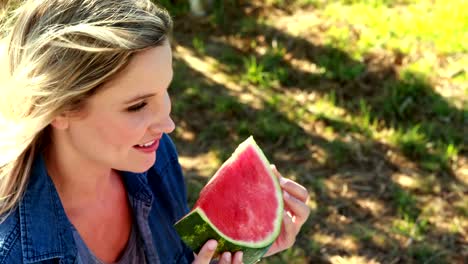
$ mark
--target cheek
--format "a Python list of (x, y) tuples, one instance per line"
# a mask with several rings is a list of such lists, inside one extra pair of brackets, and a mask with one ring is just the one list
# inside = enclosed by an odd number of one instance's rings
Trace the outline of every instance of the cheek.
[(145, 134), (146, 126), (145, 127), (146, 122), (145, 118), (139, 118), (135, 116), (129, 116), (117, 117), (110, 118), (110, 117), (101, 119), (106, 121), (104, 122), (100, 121), (96, 121), (96, 129), (97, 137), (105, 144), (112, 145), (117, 148), (122, 147), (128, 147), (129, 145), (133, 145), (139, 142)]

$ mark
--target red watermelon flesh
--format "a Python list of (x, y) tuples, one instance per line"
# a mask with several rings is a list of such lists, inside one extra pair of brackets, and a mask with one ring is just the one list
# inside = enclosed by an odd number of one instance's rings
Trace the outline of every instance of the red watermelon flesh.
[[(214, 226), (224, 234), (234, 240), (254, 242), (262, 241), (270, 235), (275, 223), (272, 219), (276, 219), (277, 209), (279, 206), (274, 190), (276, 189), (274, 176), (270, 175), (271, 171), (263, 162), (252, 145), (248, 145), (235, 159), (228, 162), (222, 166), (212, 179), (200, 193), (200, 197), (195, 206), (203, 210)], [(241, 160), (245, 162), (238, 162)]]
[(243, 263), (254, 263), (263, 256), (279, 234), (282, 220), (283, 210), (282, 194), (278, 179), (274, 174), (267, 159), (252, 137), (240, 144), (232, 155), (220, 168), (199, 194), (199, 198), (191, 212), (176, 223), (175, 227), (184, 242), (196, 252), (200, 249), (207, 240), (215, 238), (218, 242), (217, 252), (232, 251), (243, 251)]

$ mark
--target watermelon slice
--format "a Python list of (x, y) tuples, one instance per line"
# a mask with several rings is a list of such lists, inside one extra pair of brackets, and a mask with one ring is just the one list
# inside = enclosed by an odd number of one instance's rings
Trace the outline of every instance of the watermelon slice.
[(264, 255), (280, 233), (283, 213), (283, 203), (282, 192), (277, 178), (273, 172), (267, 159), (252, 137), (250, 137), (239, 145), (230, 158), (224, 163), (201, 191), (199, 197), (192, 211), (176, 223), (175, 227), (184, 242), (197, 253), (208, 239), (214, 239), (218, 241), (217, 254), (227, 251), (234, 252), (243, 250), (243, 262), (247, 264), (256, 262)]

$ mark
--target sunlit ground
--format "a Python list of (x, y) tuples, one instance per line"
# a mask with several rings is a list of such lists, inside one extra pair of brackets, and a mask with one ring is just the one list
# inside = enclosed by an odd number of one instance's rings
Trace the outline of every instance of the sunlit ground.
[(301, 232), (294, 248), (276, 256), (265, 259), (261, 263), (464, 263), (468, 258), (468, 132), (468, 41), (468, 3), (464, 1), (321, 1), (317, 0), (271, 1), (225, 1), (224, 13), (216, 9), (210, 17), (194, 18), (187, 15), (187, 5), (168, 6), (176, 20), (174, 39), (175, 79), (171, 89), (174, 117), (178, 126), (173, 136), (179, 151), (189, 189), (189, 200), (193, 203), (204, 184), (241, 141), (250, 135), (254, 136), (269, 158), (285, 176), (296, 180), (308, 188), (311, 196), (311, 216)]

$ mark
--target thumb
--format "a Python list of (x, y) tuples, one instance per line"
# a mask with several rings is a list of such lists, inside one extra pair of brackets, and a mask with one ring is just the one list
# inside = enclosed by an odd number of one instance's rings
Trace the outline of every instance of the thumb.
[(206, 242), (199, 252), (194, 261), (193, 264), (209, 264), (214, 254), (215, 250), (217, 246), (217, 241), (213, 240), (210, 240)]

